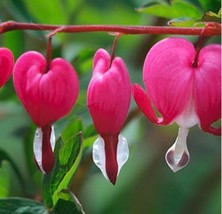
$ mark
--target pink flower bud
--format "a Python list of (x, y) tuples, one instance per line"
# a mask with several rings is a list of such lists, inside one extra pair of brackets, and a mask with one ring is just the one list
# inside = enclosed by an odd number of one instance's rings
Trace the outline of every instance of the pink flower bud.
[[(197, 54), (193, 45), (187, 40), (180, 38), (168, 38), (159, 42), (151, 48), (146, 57), (143, 70), (143, 78), (147, 91), (144, 91), (139, 85), (135, 84), (132, 89), (134, 98), (137, 104), (148, 119), (157, 124), (162, 125), (167, 125), (176, 122), (180, 127), (177, 139), (175, 143), (168, 151), (166, 155), (166, 161), (174, 172), (186, 166), (189, 160), (189, 154), (187, 149), (186, 140), (188, 134), (189, 128), (197, 124), (200, 126), (203, 131), (220, 136), (221, 129), (212, 127), (212, 123), (220, 119), (221, 115), (221, 46), (216, 44), (207, 45)], [(162, 117), (158, 118), (153, 109), (153, 105), (161, 113)]]
[(0, 48), (0, 69), (1, 67), (0, 74), (0, 87), (1, 87), (7, 82), (11, 75), (13, 69), (14, 63), (14, 57), (12, 53), (9, 49), (5, 48)]
[(109, 179), (114, 184), (115, 184), (117, 176), (121, 168), (128, 158), (128, 146), (125, 138), (119, 134), (124, 124), (128, 111), (131, 97), (130, 80), (127, 69), (123, 60), (119, 57), (115, 57), (112, 62), (109, 54), (103, 49), (99, 49), (94, 56), (93, 74), (89, 84), (87, 94), (87, 100), (88, 108), (93, 120), (94, 125), (100, 136), (95, 142), (93, 148), (93, 160), (103, 173), (105, 177)]
[(79, 85), (77, 75), (70, 63), (61, 58), (57, 58), (51, 61), (48, 66), (46, 60), (39, 52), (29, 51), (20, 56), (18, 60), (16, 61), (13, 73), (14, 74), (13, 79), (16, 92), (19, 98), (35, 124), (39, 127), (36, 131), (36, 134), (34, 142), (34, 149), (35, 159), (40, 169), (44, 172), (48, 173), (51, 169), (54, 163), (53, 156), (53, 152), (55, 141), (54, 131), (51, 125), (53, 123), (70, 112), (78, 97)]

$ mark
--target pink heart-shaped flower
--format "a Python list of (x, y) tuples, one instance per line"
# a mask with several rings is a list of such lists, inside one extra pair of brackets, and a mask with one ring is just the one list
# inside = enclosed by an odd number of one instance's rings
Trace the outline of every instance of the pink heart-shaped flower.
[(0, 79), (0, 87), (1, 87), (7, 82), (11, 75), (13, 69), (14, 63), (14, 57), (12, 53), (9, 49), (5, 48), (0, 48)]
[(43, 127), (47, 125), (51, 124), (60, 118), (66, 115), (72, 108), (78, 97), (79, 85), (77, 75), (75, 71), (72, 66), (68, 62), (61, 58), (57, 58), (51, 61), (47, 68), (47, 63), (45, 58), (38, 52), (31, 51), (25, 53), (19, 57), (15, 64), (13, 74), (14, 86), (18, 96), (35, 124), (40, 127)]
[(76, 101), (78, 96), (79, 86), (77, 75), (71, 64), (61, 58), (57, 58), (53, 60), (48, 65), (45, 58), (38, 52), (31, 51), (25, 53), (16, 61), (13, 73), (14, 86), (17, 94), (33, 121), (38, 127), (35, 134), (34, 143), (34, 150), (35, 160), (40, 170), (44, 173), (49, 173), (54, 165), (54, 159), (53, 152), (55, 144), (55, 137), (54, 130), (51, 124), (62, 117), (69, 113)]
[[(211, 125), (221, 117), (221, 46), (217, 44), (207, 45), (197, 53), (192, 43), (182, 38), (167, 38), (154, 45), (148, 53), (144, 62), (143, 75), (143, 80), (146, 87), (147, 91), (143, 90), (137, 83), (132, 88), (134, 98), (137, 104), (149, 120), (160, 125), (167, 125), (176, 122), (180, 127), (177, 139), (175, 143), (168, 151), (166, 155), (167, 162), (173, 171), (177, 171), (186, 165), (189, 160), (189, 155), (186, 144), (186, 139), (188, 134), (189, 128), (197, 124), (200, 126), (203, 131), (220, 136), (221, 128), (214, 127)], [(158, 118), (154, 111), (153, 106), (161, 113), (162, 117)]]
[(94, 142), (93, 149), (93, 159), (95, 163), (100, 169), (105, 177), (115, 185), (116, 180), (122, 166), (124, 165), (128, 158), (128, 150), (127, 141), (123, 136), (119, 134), (123, 126), (127, 116), (130, 104), (131, 94), (131, 88), (130, 79), (127, 68), (122, 58), (116, 56), (112, 61), (111, 57), (107, 51), (103, 49), (98, 49), (94, 56), (93, 74), (88, 87), (87, 94), (87, 105), (96, 129), (100, 135), (98, 139)]

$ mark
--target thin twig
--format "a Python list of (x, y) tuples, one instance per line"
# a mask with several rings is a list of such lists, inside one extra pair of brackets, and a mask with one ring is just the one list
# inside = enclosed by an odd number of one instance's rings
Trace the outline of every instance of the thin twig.
[[(0, 23), (0, 34), (10, 31), (17, 30), (26, 30), (49, 31), (53, 31), (59, 28), (58, 33), (72, 33), (95, 32), (113, 32), (127, 34), (169, 34), (192, 35), (200, 35), (203, 29), (202, 27), (182, 27), (160, 26), (143, 26), (109, 25), (55, 25), (39, 24), (22, 22), (10, 21)], [(212, 22), (209, 28), (204, 32), (205, 36), (210, 36), (221, 35), (221, 24)]]

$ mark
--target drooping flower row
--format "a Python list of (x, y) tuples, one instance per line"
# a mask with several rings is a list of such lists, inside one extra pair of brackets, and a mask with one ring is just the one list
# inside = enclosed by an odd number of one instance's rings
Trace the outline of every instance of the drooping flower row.
[[(171, 169), (175, 172), (188, 164), (189, 160), (189, 154), (186, 142), (189, 129), (197, 123), (203, 131), (217, 135), (221, 135), (221, 129), (211, 126), (214, 122), (221, 118), (221, 46), (217, 44), (208, 45), (197, 52), (191, 42), (181, 38), (167, 38), (154, 45), (146, 56), (143, 69), (143, 79), (146, 90), (137, 84), (131, 85), (130, 79), (127, 68), (122, 58), (118, 57), (113, 58), (103, 49), (99, 49), (95, 54), (93, 61), (93, 71), (87, 92), (87, 104), (95, 127), (99, 135), (98, 139), (94, 142), (92, 155), (95, 163), (100, 169), (105, 177), (114, 184), (121, 168), (128, 159), (129, 151), (126, 138), (120, 134), (127, 116), (131, 100), (131, 91), (138, 106), (147, 118), (152, 122), (159, 125), (168, 125), (176, 122), (179, 127), (178, 137), (173, 145), (166, 153), (166, 160)], [(12, 52), (5, 48), (0, 48), (0, 63), (1, 67), (0, 88), (4, 85), (9, 78), (12, 71), (15, 90), (24, 107), (37, 127), (33, 144), (35, 160), (40, 170), (44, 173), (49, 173), (54, 165), (54, 157), (53, 152), (56, 140), (54, 132), (53, 123), (68, 114), (76, 102), (79, 90), (79, 81), (75, 70), (70, 63), (60, 57), (48, 62), (41, 53), (33, 51), (26, 52), (18, 58), (15, 64)], [(155, 109), (163, 116), (159, 119), (155, 113)]]

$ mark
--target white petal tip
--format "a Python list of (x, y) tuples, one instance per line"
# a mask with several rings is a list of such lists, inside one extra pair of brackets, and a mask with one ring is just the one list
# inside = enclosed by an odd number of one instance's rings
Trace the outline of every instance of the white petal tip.
[(189, 155), (190, 154), (185, 151), (184, 152), (179, 159), (175, 156), (175, 152), (172, 150), (168, 150), (168, 151), (165, 156), (166, 161), (168, 165), (174, 173), (175, 173), (183, 168), (188, 164), (190, 158)]
[(106, 175), (105, 160), (105, 144), (103, 138), (99, 136), (95, 141), (93, 145), (92, 156), (94, 162), (101, 171), (106, 179), (109, 180), (107, 174)]
[(181, 127), (180, 127), (177, 138), (174, 144), (170, 147), (165, 156), (165, 159), (168, 165), (172, 170), (174, 172), (176, 172), (185, 167), (188, 163), (190, 158), (188, 150), (186, 141), (189, 130), (189, 129)]
[[(47, 155), (48, 154), (43, 154), (44, 151), (42, 150), (43, 142), (43, 133), (42, 128), (37, 128), (35, 133), (33, 145), (34, 155), (35, 161), (38, 167), (42, 173), (42, 174), (46, 174), (47, 173), (43, 166), (43, 155)], [(54, 128), (55, 127), (51, 127), (50, 140), (50, 141), (52, 152), (54, 151), (55, 143), (56, 142)]]
[(129, 154), (129, 150), (126, 138), (124, 136), (120, 135), (119, 135), (118, 139), (117, 154), (118, 170), (118, 174), (119, 174), (122, 167), (126, 162), (128, 160)]
[(115, 174), (115, 178), (113, 181), (112, 179), (110, 180), (107, 174), (108, 174), (106, 171), (106, 161), (110, 161), (108, 160), (106, 160), (105, 147), (105, 143), (102, 137), (100, 136), (97, 138), (93, 145), (92, 157), (94, 162), (101, 171), (106, 179), (112, 183), (115, 184), (116, 182), (116, 178), (119, 174), (120, 171), (122, 167), (126, 162), (129, 156), (129, 151), (127, 142), (126, 138), (119, 134), (118, 139), (117, 152), (116, 157), (118, 165), (118, 172), (116, 176)]

